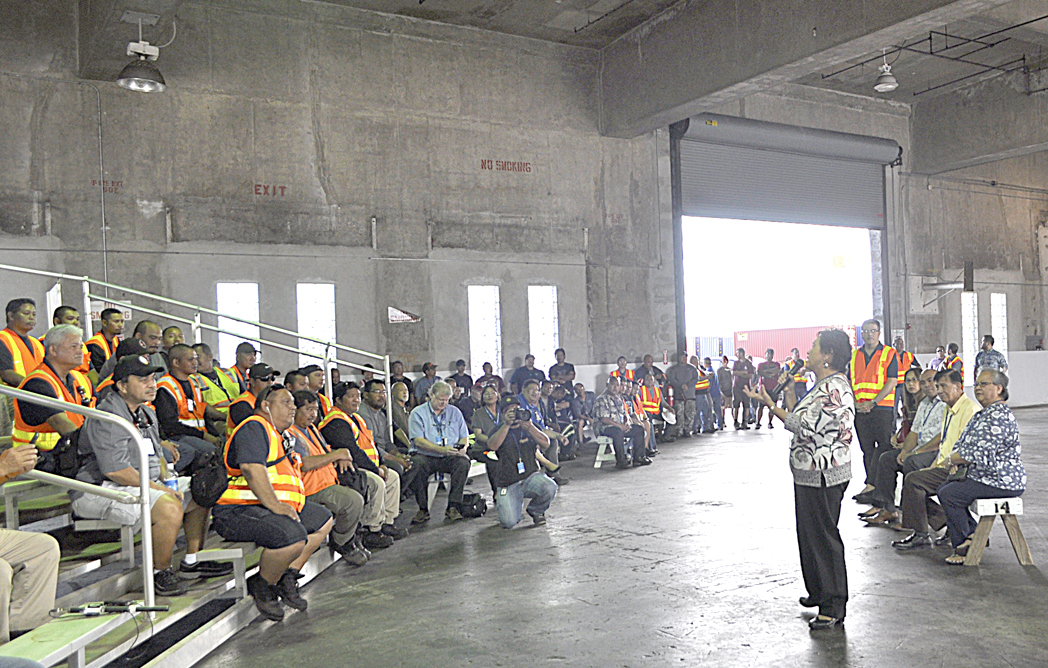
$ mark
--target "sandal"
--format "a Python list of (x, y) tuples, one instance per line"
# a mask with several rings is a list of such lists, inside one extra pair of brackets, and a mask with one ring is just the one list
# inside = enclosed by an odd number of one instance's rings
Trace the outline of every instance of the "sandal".
[(875, 506), (867, 510), (858, 514), (860, 519), (865, 519), (874, 517), (880, 513), (884, 510)]
[(864, 518), (868, 526), (887, 526), (893, 523), (897, 523), (901, 518), (900, 513), (892, 513), (888, 511), (883, 511), (876, 516)]

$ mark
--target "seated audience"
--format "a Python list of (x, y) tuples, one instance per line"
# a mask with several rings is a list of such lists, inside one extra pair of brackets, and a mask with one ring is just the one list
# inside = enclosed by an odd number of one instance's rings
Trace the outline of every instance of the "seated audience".
[[(119, 416), (137, 426), (151, 453), (149, 460), (150, 498), (154, 576), (154, 590), (160, 596), (184, 595), (186, 588), (181, 580), (232, 574), (232, 564), (197, 560), (196, 555), (203, 546), (209, 510), (194, 503), (189, 492), (189, 478), (178, 478), (178, 491), (164, 485), (166, 465), (157, 455), (161, 442), (158, 417), (149, 404), (157, 396), (156, 367), (151, 366), (145, 356), (129, 356), (120, 360), (113, 373), (115, 391), (108, 394), (98, 405), (99, 410)], [(77, 445), (82, 464), (76, 479), (138, 496), (140, 473), (140, 458), (138, 448), (127, 432), (110, 423), (95, 419), (87, 419)], [(104, 497), (70, 491), (73, 512), (83, 518), (108, 520), (132, 527), (141, 519), (141, 507), (136, 504), (125, 504)], [(178, 533), (184, 527), (188, 550), (176, 576), (172, 566), (172, 555)]]
[[(414, 382), (413, 394), (416, 405), (426, 400), (429, 389), (433, 383), (440, 379), (436, 374), (436, 365), (431, 362), (425, 362), (422, 367), (423, 377)], [(457, 382), (453, 384), (457, 387)]]
[(290, 371), (284, 374), (283, 381), (284, 387), (293, 393), (304, 390), (309, 391), (314, 394), (310, 388), (310, 384), (308, 376), (299, 369)]
[(154, 404), (162, 437), (177, 444), (179, 452), (179, 458), (174, 467), (180, 473), (192, 470), (193, 466), (216, 452), (216, 447), (224, 444), (224, 437), (211, 435), (207, 430), (207, 419), (221, 421), (223, 416), (204, 401), (201, 389), (194, 377), (198, 368), (197, 352), (185, 344), (175, 344), (168, 350), (169, 372), (156, 383), (158, 388)]
[(235, 399), (230, 403), (226, 425), (226, 438), (230, 436), (237, 425), (256, 413), (256, 399), (263, 390), (274, 385), (276, 378), (280, 373), (267, 364), (259, 363), (251, 366), (247, 373), (248, 381), (246, 389)]
[[(90, 382), (85, 375), (75, 370), (82, 362), (82, 334), (80, 329), (70, 325), (60, 325), (50, 329), (45, 336), (42, 344), (45, 351), (44, 362), (24, 378), (19, 389), (57, 399), (70, 404), (94, 408), (95, 403)], [(36, 468), (47, 472), (58, 473), (58, 463), (52, 451), (63, 437), (73, 438), (84, 422), (84, 416), (73, 412), (62, 411), (28, 402), (14, 400), (14, 429), (12, 433), (12, 446), (17, 447), (31, 445), (41, 451)]]
[(673, 413), (673, 408), (667, 403), (660, 386), (656, 383), (654, 374), (646, 374), (643, 379), (638, 394), (641, 407), (652, 425), (661, 424), (665, 430), (661, 435), (656, 428), (653, 438), (658, 442), (671, 442), (675, 439), (668, 432), (670, 431), (662, 418), (663, 410)]
[(578, 443), (577, 439), (578, 433), (575, 428), (576, 417), (573, 411), (571, 398), (564, 386), (559, 385), (552, 388), (550, 394), (543, 407), (547, 418), (547, 424), (550, 429), (560, 435), (558, 450), (559, 461), (569, 461), (577, 458)]
[(902, 494), (902, 527), (911, 531), (910, 535), (901, 540), (892, 542), (893, 547), (903, 551), (930, 546), (932, 542), (929, 530), (939, 531), (946, 523), (946, 518), (941, 506), (931, 498), (950, 475), (947, 462), (961, 433), (980, 406), (964, 393), (963, 380), (960, 372), (946, 369), (937, 373), (935, 379), (938, 396), (946, 405), (943, 421), (943, 436), (935, 462), (929, 467), (914, 471), (905, 475)]
[(576, 417), (576, 429), (579, 436), (579, 442), (583, 443), (583, 428), (591, 424), (594, 418), (594, 407), (596, 396), (594, 392), (587, 391), (582, 383), (576, 383), (574, 387), (575, 392), (572, 401), (572, 410)]
[(356, 414), (361, 402), (359, 387), (353, 382), (343, 382), (333, 389), (334, 404), (327, 417), (319, 424), (319, 430), (329, 444), (336, 449), (345, 449), (350, 452), (354, 465), (368, 476), (378, 491), (374, 495), (374, 504), (367, 505), (362, 520), (362, 545), (370, 550), (391, 546), (393, 541), (407, 536), (408, 532), (393, 525), (400, 512), (401, 481), (398, 474), (382, 463), (371, 433), (362, 419)]
[[(151, 366), (162, 367), (157, 373), (159, 380), (167, 371), (167, 361), (160, 353), (162, 342), (162, 331), (159, 325), (149, 320), (143, 320), (138, 323), (133, 331), (132, 338), (140, 340), (145, 346), (150, 359)], [(116, 364), (123, 354), (118, 350), (116, 355), (107, 360), (99, 373), (99, 379), (105, 379), (111, 375)], [(132, 351), (126, 354), (134, 354)]]
[(239, 344), (235, 350), (235, 365), (226, 370), (228, 377), (237, 383), (237, 395), (248, 390), (248, 376), (250, 368), (257, 363), (257, 356), (258, 352), (253, 343), (244, 341)]
[[(404, 375), (404, 366), (402, 362), (398, 360), (391, 363), (390, 368), (391, 377), (389, 382), (394, 383), (403, 383), (406, 387), (409, 397), (408, 401), (411, 402), (414, 395), (414, 389), (412, 380)], [(415, 404), (409, 404), (408, 406), (409, 410)]]
[(654, 430), (651, 422), (644, 411), (639, 399), (637, 388), (637, 383), (627, 380), (621, 380), (622, 396), (630, 422), (641, 427), (644, 431), (644, 454), (648, 457), (659, 454), (654, 442)]
[(428, 479), (434, 472), (450, 473), (451, 480), (445, 517), (453, 522), (464, 518), (460, 510), (463, 492), (470, 467), (470, 461), (466, 449), (470, 433), (459, 409), (449, 404), (452, 393), (451, 387), (444, 381), (437, 381), (430, 389), (429, 400), (413, 409), (409, 417), (409, 437), (411, 441), (411, 454), (413, 462), (420, 469), (415, 481), (415, 497), (420, 509), (411, 523), (420, 524), (429, 521)]
[(540, 383), (546, 380), (545, 372), (535, 367), (535, 356), (529, 353), (524, 357), (524, 366), (517, 368), (510, 377), (510, 390), (513, 394), (517, 394), (522, 391), (524, 382), (528, 380), (538, 380)]
[[(56, 308), (53, 315), (52, 324), (54, 326), (65, 324), (74, 326), (82, 329), (81, 325), (80, 312), (75, 308), (67, 305), (63, 305)], [(85, 344), (82, 345), (83, 359), (82, 364), (75, 369), (87, 376), (91, 381), (93, 385), (97, 383), (97, 375), (93, 372), (90, 362), (90, 354)]]
[[(495, 497), (500, 524), (507, 530), (518, 524), (524, 511), (530, 515), (535, 525), (546, 524), (545, 513), (556, 495), (558, 485), (540, 469), (537, 456), (548, 437), (531, 421), (518, 419), (517, 397), (509, 396), (503, 402), (502, 418), (497, 429), (490, 435), (489, 446), (498, 456), (495, 475), (497, 490)], [(530, 499), (525, 509), (525, 499)]]
[(339, 483), (339, 473), (348, 469), (353, 469), (352, 456), (347, 449), (331, 449), (315, 424), (318, 401), (312, 392), (300, 389), (293, 393), (296, 406), (295, 422), (286, 432), (295, 438), (294, 447), (302, 459), (301, 467), (303, 483), (307, 500), (322, 505), (333, 514), (333, 526), (329, 541), (332, 550), (339, 553), (349, 564), (360, 567), (368, 561), (369, 554), (360, 542), (357, 530), (364, 511), (365, 500), (359, 492)]
[(408, 436), (409, 426), (409, 415), (410, 409), (408, 405), (409, 393), (407, 386), (403, 383), (393, 383), (392, 388), (392, 418), (394, 433), (394, 444), (402, 454), (409, 454), (411, 442)]
[[(135, 356), (148, 355), (148, 351), (143, 341), (134, 337), (121, 341), (112, 357), (104, 363), (103, 368), (105, 375), (100, 376), (100, 380), (95, 389), (96, 397), (99, 401), (109, 393), (115, 390), (112, 373), (116, 363), (121, 359), (128, 356)], [(157, 380), (165, 374), (163, 370), (156, 373)]]
[(122, 339), (121, 335), (123, 330), (124, 322), (123, 312), (114, 308), (106, 308), (100, 314), (100, 331), (85, 342), (91, 358), (91, 365), (94, 371), (100, 375), (102, 368), (106, 361), (115, 354), (117, 347)]
[(493, 464), (498, 460), (491, 456), (493, 451), (489, 445), (490, 438), (499, 427), (499, 405), (500, 397), (495, 387), (489, 386), (483, 389), (481, 396), (481, 406), (474, 411), (471, 422), (471, 427), (475, 437), (473, 445), (469, 446), (468, 453), (471, 458), (486, 465), (486, 472), (493, 496), (493, 503), (497, 503), (497, 491), (496, 468)]
[(322, 545), (334, 525), (332, 515), (326, 508), (305, 498), (305, 490), (301, 479), (297, 452), (287, 450), (282, 434), (294, 423), (296, 407), (291, 393), (282, 388), (265, 387), (258, 396), (255, 414), (238, 424), (225, 445), (223, 457), (230, 480), (228, 488), (212, 511), (216, 531), (228, 541), (253, 542), (263, 548), (257, 573), (247, 579), (247, 587), (260, 614), (273, 621), (281, 621), (284, 615), (280, 600), (299, 610), (306, 610), (307, 603), (298, 590), (298, 575), (311, 555)]
[(332, 409), (332, 399), (324, 394), (325, 371), (319, 365), (313, 364), (301, 368), (296, 372), (306, 376), (308, 383), (308, 389), (318, 396), (318, 421), (322, 420), (329, 414)]
[(1008, 377), (1000, 370), (987, 367), (978, 374), (973, 390), (983, 410), (975, 414), (963, 430), (945, 464), (955, 473), (957, 466), (967, 466), (965, 479), (948, 481), (938, 488), (937, 495), (946, 515), (948, 534), (954, 553), (945, 560), (954, 565), (963, 564), (977, 524), (968, 508), (976, 499), (1017, 497), (1023, 494), (1027, 481), (1026, 471), (1021, 460), (1021, 447), (1018, 427), (1014, 415), (1006, 403), (1008, 396)]
[(363, 385), (362, 400), (356, 414), (364, 420), (371, 433), (383, 464), (397, 473), (400, 478), (401, 494), (412, 486), (417, 470), (413, 465), (411, 458), (399, 450), (390, 437), (388, 419), (385, 409), (387, 396), (384, 381), (373, 379)]
[(628, 366), (627, 358), (624, 356), (619, 356), (616, 361), (616, 369), (611, 371), (610, 375), (619, 377), (620, 379), (632, 381), (635, 379), (635, 371), (627, 368)]
[(18, 298), (10, 300), (6, 307), (6, 328), (0, 331), (0, 380), (12, 387), (18, 387), (27, 375), (36, 369), (44, 361), (45, 349), (41, 342), (29, 334), (36, 327), (36, 302), (28, 298)]
[(456, 360), (456, 372), (448, 378), (448, 382), (462, 388), (464, 393), (468, 394), (473, 386), (474, 382), (472, 377), (466, 373), (466, 362), (462, 359)]
[(199, 343), (192, 346), (198, 357), (198, 369), (196, 378), (199, 382), (204, 401), (220, 415), (223, 428), (228, 415), (229, 404), (240, 394), (236, 382), (229, 378), (216, 362), (211, 347), (205, 343)]
[(935, 386), (935, 371), (916, 368), (906, 371), (904, 383), (905, 394), (904, 405), (915, 402), (917, 406), (910, 421), (909, 431), (900, 443), (896, 437), (892, 437), (894, 448), (879, 458), (874, 478), (873, 507), (859, 515), (868, 524), (893, 526), (899, 523), (901, 516), (895, 504), (897, 477), (933, 465), (941, 441), (943, 417), (947, 405), (939, 398)]
[[(59, 568), (60, 551), (58, 542), (49, 534), (4, 529), (0, 529), (0, 644), (8, 642), (14, 636), (27, 632), (48, 621), (50, 611), (54, 608)], [(38, 452), (34, 447), (9, 448), (0, 453), (0, 484), (36, 468)]]
[(595, 399), (594, 416), (598, 424), (598, 433), (611, 438), (616, 460), (616, 468), (624, 469), (629, 467), (632, 459), (634, 466), (650, 465), (651, 461), (643, 452), (645, 435), (642, 427), (630, 423), (625, 404), (620, 396), (621, 386), (619, 378), (609, 377), (605, 392)]
[(492, 364), (486, 361), (482, 366), (484, 375), (477, 379), (474, 386), (482, 389), (487, 386), (493, 386), (499, 391), (500, 395), (506, 391), (506, 386), (501, 376), (494, 374)]
[(183, 332), (178, 326), (172, 325), (165, 328), (162, 332), (162, 349), (161, 353), (167, 360), (171, 349), (175, 345), (185, 343)]
[(453, 393), (452, 402), (462, 413), (467, 424), (471, 423), (473, 414), (478, 406), (481, 392), (478, 388), (471, 387), (467, 390), (456, 384), (452, 384)]

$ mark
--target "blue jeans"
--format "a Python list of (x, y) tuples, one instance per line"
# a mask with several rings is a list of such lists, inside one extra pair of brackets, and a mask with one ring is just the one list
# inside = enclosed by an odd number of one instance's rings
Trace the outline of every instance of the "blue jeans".
[(713, 419), (711, 405), (711, 401), (709, 393), (696, 393), (696, 408), (695, 431), (708, 431), (713, 429), (712, 421)]
[(974, 500), (982, 498), (1006, 498), (1022, 496), (1022, 491), (1000, 489), (974, 480), (948, 481), (938, 488), (937, 495), (947, 517), (947, 526), (952, 545), (956, 548), (974, 533), (978, 521), (969, 513), (969, 506)]
[(557, 492), (557, 484), (550, 478), (540, 471), (531, 474), (528, 478), (499, 489), (496, 498), (498, 516), (501, 524), (505, 528), (510, 529), (520, 521), (524, 508), (524, 499), (531, 498), (526, 510), (532, 517), (543, 515), (550, 505)]
[(709, 396), (712, 419), (713, 426), (717, 429), (723, 429), (723, 415), (721, 409), (722, 399), (722, 395), (713, 396), (712, 392)]

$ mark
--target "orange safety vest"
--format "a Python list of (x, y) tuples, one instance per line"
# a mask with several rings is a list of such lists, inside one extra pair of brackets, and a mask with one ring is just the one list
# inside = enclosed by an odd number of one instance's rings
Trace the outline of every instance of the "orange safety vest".
[[(43, 379), (51, 386), (57, 398), (71, 404), (94, 408), (95, 403), (89, 380), (78, 371), (74, 370), (70, 372), (76, 386), (78, 398), (71, 393), (63, 380), (59, 379), (53, 370), (45, 364), (41, 364), (38, 368), (30, 373), (20, 385), (18, 389), (24, 389), (25, 384), (32, 379)], [(25, 445), (33, 445), (38, 449), (44, 451), (53, 449), (62, 436), (46, 422), (38, 426), (30, 426), (22, 419), (20, 401), (16, 399), (14, 403), (14, 411), (15, 425), (12, 434), (12, 443), (14, 447)], [(74, 412), (65, 412), (64, 415), (78, 428), (84, 424), (84, 416)]]
[[(338, 475), (334, 462), (302, 474), (306, 497), (311, 496), (329, 487), (339, 484)], [(328, 454), (332, 451), (325, 447), (325, 443), (321, 434), (315, 425), (310, 424), (305, 432), (293, 424), (289, 429), (289, 433), (306, 444), (310, 456), (320, 456)]]
[(643, 411), (650, 414), (659, 414), (661, 409), (662, 397), (661, 389), (657, 385), (649, 391), (647, 387), (642, 384), (639, 395), (641, 404)]
[[(802, 361), (797, 371), (793, 375), (793, 379), (795, 383), (801, 383), (806, 384), (808, 380), (808, 376), (803, 361)], [(784, 366), (784, 371), (788, 371), (790, 366), (794, 360), (790, 360), (787, 366)]]
[(610, 373), (610, 377), (620, 377), (632, 381), (635, 379), (635, 375), (634, 370), (628, 369), (623, 373), (617, 368)]
[[(305, 494), (303, 482), (300, 473), (300, 459), (296, 453), (287, 451), (282, 437), (270, 423), (260, 416), (253, 415), (238, 425), (233, 434), (245, 425), (254, 422), (262, 424), (268, 436), (269, 444), (266, 466), (268, 479), (278, 500), (291, 506), (300, 512), (305, 503)], [(228, 488), (217, 501), (217, 505), (259, 505), (259, 501), (239, 469), (229, 465), (228, 456), (233, 437), (231, 436), (226, 442), (223, 452), (223, 459), (229, 478)]]
[(710, 384), (709, 378), (704, 378), (700, 370), (699, 378), (695, 385), (695, 390), (698, 392), (704, 392), (709, 390)]
[(913, 353), (906, 351), (903, 352), (898, 354), (899, 363), (898, 368), (898, 381), (900, 384), (904, 382), (905, 373), (911, 368), (915, 357)]
[(82, 344), (82, 354), (83, 356), (81, 365), (74, 369), (82, 373), (86, 374), (91, 371), (91, 356), (87, 348), (86, 344)]
[(231, 437), (238, 425), (233, 422), (232, 413), (232, 407), (238, 403), (243, 402), (249, 402), (253, 410), (255, 406), (256, 398), (250, 391), (244, 391), (237, 399), (230, 403), (229, 408), (229, 413), (227, 414), (226, 431), (227, 439)]
[(963, 371), (963, 363), (959, 355), (951, 361), (946, 362), (944, 368), (947, 370), (957, 370), (961, 375), (963, 381), (964, 374)]
[(28, 336), (31, 347), (27, 347), (21, 337), (11, 329), (7, 328), (0, 330), (0, 342), (6, 346), (12, 355), (14, 371), (24, 377), (28, 375), (43, 363), (45, 355), (43, 344), (36, 338)]
[(201, 389), (191, 376), (189, 380), (193, 393), (192, 399), (187, 396), (181, 383), (170, 374), (165, 374), (157, 383), (158, 390), (162, 389), (167, 391), (175, 398), (179, 412), (178, 418), (180, 423), (189, 427), (205, 431), (206, 427), (204, 418), (207, 404), (204, 402)]
[(112, 344), (107, 340), (101, 331), (87, 340), (84, 345), (88, 347), (98, 347), (102, 351), (107, 361), (115, 352), (116, 348), (121, 340), (119, 336), (114, 336)]
[[(867, 364), (861, 347), (854, 349), (851, 364), (851, 380), (856, 402), (863, 401), (872, 401), (884, 386), (887, 380), (887, 370), (892, 360), (896, 357), (894, 349), (888, 346), (884, 346), (876, 352)], [(879, 406), (894, 407), (895, 390), (894, 389), (877, 404)]]
[(355, 415), (349, 417), (342, 409), (335, 408), (328, 415), (319, 425), (319, 429), (323, 429), (328, 424), (337, 419), (343, 420), (349, 423), (353, 431), (357, 446), (361, 448), (372, 462), (379, 467), (381, 463), (378, 452), (375, 446), (372, 433), (362, 421), (358, 423), (359, 418)]
[(318, 406), (319, 415), (321, 419), (325, 418), (333, 409), (333, 404), (331, 400), (323, 394), (317, 394), (319, 399)]
[(632, 405), (635, 414), (639, 417), (646, 417), (642, 402), (638, 394), (633, 397)]

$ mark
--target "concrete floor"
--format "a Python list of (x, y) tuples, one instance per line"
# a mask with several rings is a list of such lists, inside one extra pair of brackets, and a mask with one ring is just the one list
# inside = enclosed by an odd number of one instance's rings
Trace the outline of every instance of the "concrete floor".
[(256, 622), (197, 665), (209, 668), (272, 666), (600, 666), (1048, 666), (1048, 582), (1041, 570), (1048, 565), (1048, 494), (1043, 483), (1048, 462), (1043, 444), (1048, 433), (1048, 409), (1017, 410), (1030, 482), (1022, 525), (1037, 566), (1020, 567), (999, 521), (979, 568), (950, 567), (943, 563), (946, 547), (899, 555), (888, 543), (903, 534), (861, 525), (851, 495), (861, 488), (862, 460), (854, 462), (855, 477), (840, 520), (846, 543), (851, 596), (845, 630), (810, 633), (805, 622), (811, 613), (796, 604), (803, 592), (795, 540), (791, 480), (786, 461), (787, 435), (783, 429), (720, 433), (667, 444), (653, 466), (635, 470), (592, 469), (592, 453), (565, 466), (572, 483), (562, 489), (541, 529), (524, 522), (512, 532), (501, 529), (492, 515), (448, 526), (435, 519), (428, 528), (380, 552), (361, 570), (337, 564), (304, 589), (311, 608), (303, 614), (290, 610), (283, 623)]

